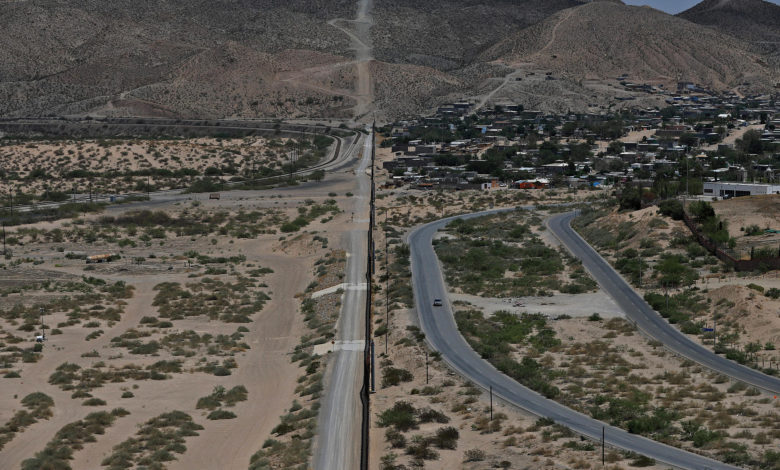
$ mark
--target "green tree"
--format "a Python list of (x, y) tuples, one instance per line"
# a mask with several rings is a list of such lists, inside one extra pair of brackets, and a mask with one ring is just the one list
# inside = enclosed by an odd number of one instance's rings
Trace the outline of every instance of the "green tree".
[(609, 143), (607, 150), (609, 154), (618, 154), (622, 153), (624, 148), (624, 144), (621, 141), (617, 140)]

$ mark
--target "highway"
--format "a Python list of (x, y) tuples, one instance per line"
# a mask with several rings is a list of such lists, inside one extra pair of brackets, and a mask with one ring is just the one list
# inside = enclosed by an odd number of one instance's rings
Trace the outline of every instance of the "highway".
[(717, 470), (738, 468), (647, 439), (608, 425), (565, 407), (557, 402), (550, 400), (527, 388), (500, 372), (474, 352), (458, 331), (449, 301), (445, 300), (443, 307), (432, 307), (433, 298), (447, 299), (447, 292), (439, 263), (432, 246), (432, 239), (436, 232), (452, 220), (459, 218), (470, 218), (513, 209), (501, 209), (442, 219), (422, 226), (411, 232), (408, 238), (411, 252), (412, 281), (416, 306), (421, 326), (432, 349), (439, 351), (446, 362), (462, 375), (485, 389), (492, 387), (494, 394), (508, 403), (542, 417), (547, 417), (577, 433), (599, 441), (604, 430), (607, 445), (639, 453), (669, 465), (692, 470)]
[[(326, 387), (319, 416), (317, 439), (314, 448), (313, 469), (360, 469), (361, 417), (362, 406), (359, 394), (363, 377), (363, 345), (358, 348), (337, 349), (330, 356), (325, 383)], [(367, 259), (367, 232), (371, 191), (370, 178), (366, 172), (371, 163), (372, 139), (370, 133), (363, 141), (363, 157), (355, 171), (356, 187), (351, 210), (355, 215), (353, 226), (347, 233), (343, 244), (347, 252), (346, 277), (344, 281), (349, 287), (344, 290), (337, 329), (337, 344), (354, 343), (365, 339), (365, 319), (366, 289), (360, 286), (365, 286)]]
[(585, 268), (599, 284), (615, 301), (625, 314), (641, 331), (664, 344), (666, 348), (703, 366), (738, 380), (775, 394), (780, 393), (780, 379), (762, 373), (715, 354), (711, 351), (689, 339), (652, 309), (635, 290), (586, 242), (570, 226), (571, 221), (575, 216), (575, 211), (551, 217), (547, 225), (551, 231), (567, 248), (573, 255), (582, 261)]

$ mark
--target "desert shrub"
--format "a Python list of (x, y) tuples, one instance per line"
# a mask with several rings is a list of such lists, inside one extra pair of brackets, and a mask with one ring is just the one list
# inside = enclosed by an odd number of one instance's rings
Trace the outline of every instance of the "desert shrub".
[(457, 441), (459, 438), (459, 433), (457, 429), (453, 427), (449, 426), (437, 430), (433, 439), (433, 444), (442, 449), (455, 449), (457, 446)]
[(236, 414), (230, 411), (226, 410), (219, 409), (209, 413), (206, 418), (210, 420), (214, 420), (231, 419), (236, 418)]
[(486, 454), (483, 450), (479, 449), (470, 449), (464, 452), (465, 462), (471, 462), (482, 461), (486, 459)]
[(430, 448), (430, 441), (420, 436), (415, 436), (410, 444), (406, 447), (406, 453), (415, 459), (422, 460), (434, 460), (438, 458), (438, 453), (434, 450)]
[(634, 454), (631, 456), (632, 460), (629, 464), (634, 467), (646, 467), (655, 465), (655, 460), (651, 458), (647, 457), (643, 455)]
[(398, 401), (390, 408), (379, 414), (378, 426), (383, 427), (393, 427), (397, 430), (403, 432), (417, 428), (418, 423), (416, 414), (416, 410), (412, 404), (404, 401)]
[(684, 212), (682, 204), (679, 200), (675, 199), (669, 199), (663, 201), (659, 204), (659, 208), (662, 215), (670, 217), (674, 220), (682, 220)]
[(402, 433), (395, 429), (389, 427), (385, 433), (386, 440), (390, 443), (392, 448), (405, 448), (407, 444), (406, 438)]
[(442, 423), (447, 423), (450, 421), (448, 417), (441, 412), (430, 408), (424, 408), (417, 411), (419, 423), (429, 423), (433, 422)]
[(390, 367), (385, 367), (382, 371), (382, 387), (388, 387), (397, 385), (403, 382), (409, 382), (413, 379), (413, 375), (407, 370), (398, 368)]
[(106, 405), (106, 401), (99, 398), (90, 398), (82, 403), (82, 406), (102, 406)]
[(46, 408), (54, 406), (54, 402), (53, 399), (44, 393), (40, 392), (34, 392), (24, 397), (21, 401), (24, 406), (30, 409), (37, 408)]

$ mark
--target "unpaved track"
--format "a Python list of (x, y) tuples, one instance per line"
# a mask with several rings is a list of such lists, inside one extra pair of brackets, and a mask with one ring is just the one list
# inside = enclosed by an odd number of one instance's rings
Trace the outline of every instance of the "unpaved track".
[[(332, 354), (329, 362), (326, 389), (320, 414), (317, 439), (314, 452), (313, 467), (318, 470), (345, 469), (359, 469), (361, 418), (361, 404), (359, 394), (362, 381), (363, 350), (351, 351), (340, 350)], [(345, 232), (342, 246), (347, 252), (347, 270), (345, 282), (349, 284), (365, 284), (367, 256), (367, 229), (370, 192), (370, 179), (366, 173), (370, 160), (372, 140), (370, 134), (365, 140), (362, 160), (356, 172), (357, 186), (352, 210), (355, 215), (355, 222), (349, 231)], [(343, 297), (338, 327), (337, 341), (364, 340), (366, 289), (347, 289)]]
[(373, 0), (358, 0), (358, 6), (357, 17), (353, 20), (339, 18), (328, 21), (330, 25), (336, 27), (350, 37), (352, 43), (351, 47), (355, 52), (357, 74), (356, 89), (354, 96), (357, 102), (354, 111), (354, 119), (358, 122), (369, 122), (373, 119), (368, 115), (373, 109), (374, 96), (370, 68), (370, 63), (374, 58), (370, 35), (370, 30), (373, 25), (373, 20), (371, 13), (373, 6)]
[[(202, 418), (195, 419), (206, 427), (198, 436), (187, 440), (188, 451), (176, 461), (168, 465), (169, 470), (210, 469), (246, 469), (250, 458), (261, 447), (263, 436), (270, 437), (272, 428), (277, 424), (281, 411), (290, 406), (299, 373), (297, 364), (292, 364), (288, 355), (298, 343), (302, 328), (302, 317), (298, 312), (296, 294), (304, 291), (309, 280), (314, 259), (293, 258), (288, 256), (263, 257), (263, 263), (274, 270), (273, 277), (267, 280), (273, 294), (272, 299), (249, 327), (251, 331), (245, 334), (245, 339), (251, 348), (246, 356), (239, 359), (239, 367), (229, 382), (233, 385), (245, 384), (249, 392), (247, 406), (236, 406), (237, 418), (231, 420), (209, 421)], [(194, 407), (194, 403), (186, 403), (187, 408)]]

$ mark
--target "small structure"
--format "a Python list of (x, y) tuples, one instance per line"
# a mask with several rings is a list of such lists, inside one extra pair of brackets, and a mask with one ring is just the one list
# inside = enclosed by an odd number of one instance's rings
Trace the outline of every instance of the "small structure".
[(112, 253), (103, 253), (101, 254), (91, 255), (86, 257), (86, 263), (88, 264), (97, 263), (110, 262), (114, 260), (119, 258), (119, 255)]
[(220, 193), (212, 193), (209, 195), (209, 199), (219, 200), (220, 198)]

